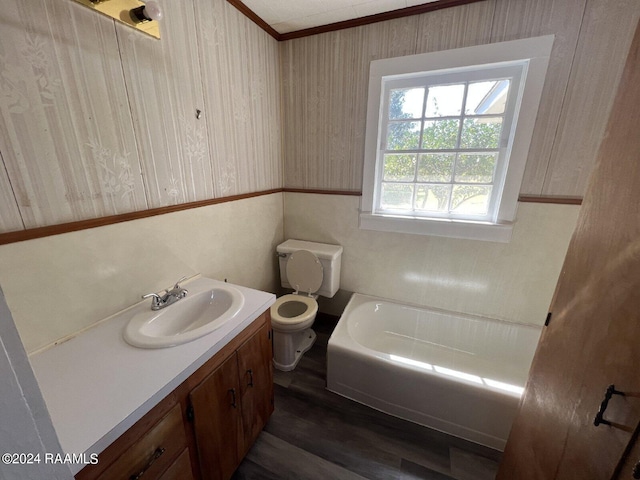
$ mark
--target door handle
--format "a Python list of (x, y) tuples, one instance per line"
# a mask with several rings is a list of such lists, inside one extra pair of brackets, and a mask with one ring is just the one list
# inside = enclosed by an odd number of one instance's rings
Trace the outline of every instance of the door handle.
[(232, 401), (231, 405), (234, 409), (237, 407), (236, 400), (236, 393), (235, 388), (231, 388), (233, 389), (229, 389), (228, 392), (231, 393), (232, 397)]
[(252, 369), (248, 369), (247, 372), (249, 376), (249, 381), (247, 385), (251, 387), (255, 386), (254, 385), (253, 380), (253, 374)]
[[(614, 385), (612, 384), (607, 387), (604, 398), (594, 419), (594, 424), (596, 427), (602, 424), (607, 425), (611, 425), (611, 422), (603, 418), (609, 402), (613, 395), (619, 395), (624, 396), (626, 393), (616, 390)], [(640, 466), (638, 474), (640, 475)], [(640, 478), (640, 476), (634, 478)]]

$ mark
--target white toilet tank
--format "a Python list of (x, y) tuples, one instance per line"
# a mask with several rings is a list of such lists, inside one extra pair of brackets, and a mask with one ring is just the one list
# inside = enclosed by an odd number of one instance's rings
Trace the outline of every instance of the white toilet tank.
[(290, 239), (277, 246), (277, 251), (279, 255), (279, 262), (281, 285), (286, 288), (292, 288), (288, 281), (286, 271), (286, 264), (290, 254), (298, 250), (306, 250), (314, 254), (320, 261), (323, 268), (323, 280), (317, 294), (329, 298), (333, 297), (339, 288), (340, 280), (341, 258), (343, 246)]

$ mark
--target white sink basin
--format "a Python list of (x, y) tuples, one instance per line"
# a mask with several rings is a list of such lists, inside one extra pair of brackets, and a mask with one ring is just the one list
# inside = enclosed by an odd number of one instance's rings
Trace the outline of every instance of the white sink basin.
[(126, 326), (123, 336), (126, 342), (133, 346), (144, 348), (162, 348), (175, 346), (195, 340), (214, 331), (236, 316), (244, 304), (244, 295), (233, 286), (222, 283), (216, 282), (214, 286), (200, 284), (192, 289), (190, 285), (186, 285), (190, 293), (186, 297), (160, 310), (152, 311), (149, 304), (148, 309), (133, 316)]

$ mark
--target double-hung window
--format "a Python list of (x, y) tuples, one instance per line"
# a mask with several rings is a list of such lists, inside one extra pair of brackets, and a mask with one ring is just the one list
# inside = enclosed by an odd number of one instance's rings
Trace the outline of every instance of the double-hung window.
[(517, 204), (517, 199), (553, 37), (524, 40), (371, 62), (361, 227), (365, 228), (501, 241), (508, 241)]

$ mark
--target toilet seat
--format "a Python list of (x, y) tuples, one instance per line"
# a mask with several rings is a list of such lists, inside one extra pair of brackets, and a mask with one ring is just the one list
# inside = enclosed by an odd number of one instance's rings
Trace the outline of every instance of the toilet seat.
[(288, 294), (277, 299), (270, 309), (273, 329), (281, 331), (292, 331), (309, 328), (314, 321), (318, 310), (318, 305), (315, 299), (306, 295), (294, 294)]
[(317, 302), (311, 295), (320, 288), (323, 278), (323, 270), (322, 265), (316, 255), (306, 250), (299, 250), (290, 254), (286, 266), (286, 273), (290, 284), (295, 290), (294, 294), (285, 295), (277, 299), (275, 304), (271, 308), (272, 324), (275, 330), (291, 332), (306, 329), (312, 325), (318, 310)]

